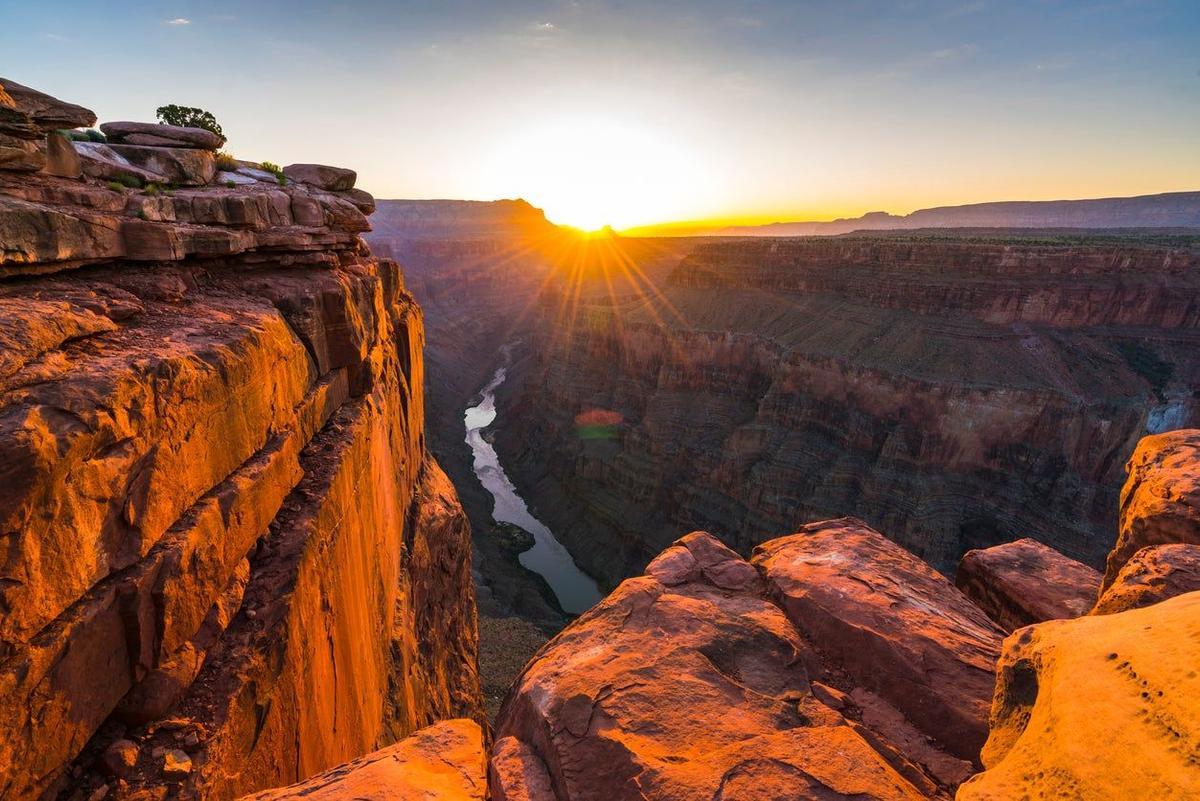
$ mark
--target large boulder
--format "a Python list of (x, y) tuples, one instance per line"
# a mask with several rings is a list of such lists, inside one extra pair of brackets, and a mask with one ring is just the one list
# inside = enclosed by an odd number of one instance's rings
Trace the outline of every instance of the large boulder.
[(1191, 593), (1150, 607), (1111, 615), (1043, 623), (1017, 631), (1004, 642), (991, 716), (991, 734), (982, 755), (987, 770), (960, 787), (957, 801), (1004, 801), (1053, 798), (1122, 801), (1132, 799), (1188, 799), (1200, 797), (1200, 638), (1200, 593)]
[(779, 603), (798, 630), (858, 684), (888, 702), (949, 753), (966, 760), (975, 760), (987, 736), (987, 716), (994, 683), (994, 669), (1003, 634), (985, 614), (934, 569), (856, 519), (845, 518), (806, 525), (796, 534), (764, 543), (755, 549), (753, 563), (762, 571)]
[(217, 151), (225, 142), (226, 138), (207, 129), (140, 122), (118, 121), (104, 123), (99, 127), (111, 143), (163, 147), (194, 148)]
[(954, 583), (995, 622), (1009, 632), (1026, 625), (1053, 619), (1067, 619), (1086, 614), (1095, 602), (1101, 579), (1097, 571), (1060, 553), (1052, 548), (1029, 538), (984, 549), (972, 550), (965, 554), (958, 567)]
[(356, 181), (356, 172), (348, 169), (316, 164), (301, 163), (289, 165), (283, 168), (283, 173), (287, 179), (307, 184), (329, 191), (343, 191), (353, 189)]
[(165, 177), (169, 182), (185, 186), (200, 186), (210, 184), (216, 173), (216, 164), (214, 154), (208, 151), (192, 148), (158, 147), (135, 145), (109, 144), (109, 149), (139, 168)]
[(1185, 544), (1169, 544), (1147, 547), (1137, 552), (1122, 568), (1115, 579), (1102, 594), (1091, 613), (1097, 615), (1110, 614), (1151, 605), (1182, 594), (1200, 590), (1200, 546)]
[(901, 757), (894, 760), (924, 788), (918, 791), (842, 714), (813, 696), (809, 670), (819, 670), (819, 657), (771, 600), (757, 571), (706, 533), (693, 533), (679, 541), (651, 563), (644, 576), (628, 580), (544, 647), (520, 676), (498, 716), (490, 774), (493, 801), (615, 801), (653, 799), (917, 799), (935, 791), (933, 785)]
[(1122, 490), (1118, 539), (1109, 555), (1102, 588), (1107, 589), (1128, 560), (1142, 548), (1152, 545), (1172, 543), (1200, 544), (1200, 429), (1183, 429), (1142, 438), (1127, 465), (1128, 476)]
[(472, 720), (458, 719), (441, 722), (420, 730), (393, 745), (341, 765), (298, 784), (242, 797), (242, 801), (397, 801), (484, 801), (486, 790), (486, 760), (481, 729)]

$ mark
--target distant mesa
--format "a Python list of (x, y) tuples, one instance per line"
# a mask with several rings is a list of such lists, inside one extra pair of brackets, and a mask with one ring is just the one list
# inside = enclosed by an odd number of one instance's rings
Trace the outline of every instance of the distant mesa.
[(815, 221), (780, 222), (762, 225), (724, 227), (709, 233), (724, 236), (775, 236), (779, 237), (844, 234), (864, 230), (909, 230), (927, 228), (1068, 228), (1101, 229), (1124, 228), (1200, 228), (1200, 190), (1139, 196), (1080, 200), (1036, 201), (1005, 201), (921, 209), (906, 215), (895, 215), (882, 211), (870, 212), (860, 217), (821, 222)]

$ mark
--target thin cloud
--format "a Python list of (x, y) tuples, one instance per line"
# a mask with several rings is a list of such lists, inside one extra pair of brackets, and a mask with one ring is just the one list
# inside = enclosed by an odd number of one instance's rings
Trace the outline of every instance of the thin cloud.
[(551, 33), (557, 30), (557, 26), (551, 22), (537, 22), (530, 26), (531, 30), (541, 33)]
[(174, 26), (182, 26), (191, 24), (191, 20), (183, 17), (180, 17), (172, 19), (166, 21), (166, 24)]

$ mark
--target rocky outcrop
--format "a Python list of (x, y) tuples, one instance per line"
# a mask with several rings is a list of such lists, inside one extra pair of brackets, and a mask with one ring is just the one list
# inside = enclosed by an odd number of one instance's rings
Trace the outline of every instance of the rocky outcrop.
[(1095, 570), (1066, 557), (1049, 547), (1026, 538), (990, 548), (969, 551), (959, 564), (954, 583), (998, 625), (1009, 632), (1026, 625), (1053, 619), (1067, 619), (1086, 614), (1094, 604), (1102, 576)]
[(425, 449), (421, 315), (394, 262), (373, 257), (357, 236), (367, 221), (352, 203), (306, 185), (113, 189), (92, 178), (0, 172), (0, 452), (0, 517), (5, 545), (0, 560), (0, 797), (18, 799), (49, 797), (228, 798), (301, 779), (382, 746), (440, 718), (480, 714), (469, 536), (455, 493)]
[(1197, 622), (1200, 617), (1200, 593), (1191, 593), (1153, 606), (1111, 615), (1048, 622), (1020, 630), (1007, 639), (997, 672), (997, 686), (991, 714), (991, 733), (982, 755), (987, 770), (959, 788), (958, 801), (1007, 801), (1018, 798), (1084, 798), (1102, 801), (1137, 798), (1182, 799), (1200, 795), (1200, 727), (1200, 679), (1196, 669)]
[(644, 576), (628, 580), (549, 643), (526, 668), (499, 714), (490, 769), (493, 799), (544, 801), (551, 799), (834, 798), (902, 799), (939, 797), (971, 773), (971, 761), (982, 743), (1001, 633), (946, 580), (856, 520), (814, 524), (798, 534), (763, 545), (749, 564), (708, 534), (693, 533), (675, 543), (649, 565)]
[(486, 793), (486, 762), (482, 733), (478, 725), (470, 720), (451, 720), (425, 728), (386, 748), (339, 766), (302, 783), (245, 797), (241, 801), (288, 801), (296, 798), (311, 801), (483, 801)]
[(1144, 547), (1172, 543), (1200, 544), (1200, 430), (1185, 428), (1142, 439), (1127, 465), (1128, 477), (1121, 492), (1120, 525), (1117, 541), (1108, 558), (1103, 588), (1107, 590), (1127, 562)]
[(858, 520), (846, 519), (806, 525), (796, 534), (757, 546), (753, 562), (761, 570), (790, 621), (858, 686), (895, 707), (928, 737), (959, 759), (974, 760), (986, 737), (987, 708), (992, 692), (994, 666), (1002, 634), (985, 615), (930, 567)]
[[(897, 236), (737, 241), (699, 245), (662, 284), (648, 281), (639, 293), (588, 298), (565, 279), (542, 294), (528, 340), (499, 399), (500, 426), (495, 445), (523, 497), (535, 498), (538, 517), (562, 535), (581, 566), (610, 585), (635, 572), (682, 529), (709, 528), (739, 551), (815, 519), (852, 513), (949, 575), (965, 552), (1029, 536), (1088, 566), (1099, 567), (1112, 542), (1123, 465), (1140, 437), (1200, 420), (1200, 250), (1186, 238), (1174, 243), (1153, 240)], [(581, 436), (580, 416), (598, 408), (621, 421), (604, 440)]]
[(1091, 614), (1109, 614), (1152, 605), (1176, 596), (1200, 590), (1200, 545), (1182, 544), (1168, 544), (1147, 547), (1140, 550), (1127, 562), (1100, 596)]
[(109, 143), (117, 144), (174, 148), (195, 148), (215, 151), (225, 143), (224, 137), (207, 129), (160, 124), (119, 121), (103, 123), (99, 128), (106, 136)]

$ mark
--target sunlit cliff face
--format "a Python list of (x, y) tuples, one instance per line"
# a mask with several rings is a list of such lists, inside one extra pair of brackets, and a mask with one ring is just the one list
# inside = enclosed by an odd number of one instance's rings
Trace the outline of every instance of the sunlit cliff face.
[(684, 143), (672, 141), (644, 124), (611, 115), (537, 119), (500, 143), (484, 177), (496, 196), (512, 195), (512, 187), (521, 187), (520, 194), (535, 201), (553, 222), (592, 232), (609, 225), (616, 229), (705, 214), (714, 189), (699, 159), (694, 157)]

